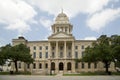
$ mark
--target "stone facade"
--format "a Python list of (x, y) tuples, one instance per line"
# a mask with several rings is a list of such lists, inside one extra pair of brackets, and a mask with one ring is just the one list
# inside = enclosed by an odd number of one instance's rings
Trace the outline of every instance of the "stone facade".
[[(51, 36), (49, 36), (47, 41), (27, 41), (24, 37), (20, 37), (17, 39), (13, 39), (12, 41), (13, 45), (16, 45), (22, 43), (26, 45), (30, 48), (30, 53), (35, 60), (34, 63), (29, 65), (22, 62), (18, 62), (18, 66), (19, 70), (23, 71), (26, 70), (30, 71), (35, 74), (48, 74), (52, 73), (56, 74), (60, 72), (67, 73), (85, 72), (91, 71), (92, 72), (97, 71), (101, 71), (105, 69), (103, 63), (100, 62), (96, 64), (92, 63), (91, 64), (87, 63), (76, 63), (74, 60), (74, 59), (81, 58), (84, 56), (84, 51), (86, 47), (91, 46), (92, 43), (96, 41), (94, 40), (75, 40), (75, 38), (72, 34), (72, 31), (73, 27), (69, 21), (69, 19), (66, 14), (65, 15), (62, 11), (56, 18), (55, 22), (54, 23), (51, 27), (52, 28), (52, 32)], [(109, 69), (112, 71), (114, 71), (114, 65), (112, 62)], [(13, 65), (13, 70), (14, 68), (14, 63)]]

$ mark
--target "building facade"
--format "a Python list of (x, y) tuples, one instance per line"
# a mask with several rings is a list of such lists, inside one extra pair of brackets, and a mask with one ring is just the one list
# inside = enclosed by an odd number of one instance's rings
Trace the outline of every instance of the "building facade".
[[(12, 41), (13, 45), (16, 45), (22, 43), (26, 45), (30, 48), (30, 53), (34, 59), (35, 60), (33, 64), (26, 64), (22, 62), (18, 62), (18, 69), (22, 71), (26, 70), (30, 71), (35, 74), (48, 74), (53, 73), (51, 74), (56, 74), (60, 72), (67, 73), (85, 72), (91, 71), (92, 72), (97, 71), (101, 71), (105, 69), (103, 64), (101, 62), (94, 64), (96, 63), (76, 63), (74, 59), (82, 58), (84, 55), (84, 51), (86, 47), (91, 46), (92, 43), (96, 41), (94, 40), (76, 40), (74, 36), (72, 34), (73, 26), (69, 21), (69, 19), (65, 13), (61, 12), (56, 18), (55, 21), (51, 27), (52, 29), (52, 33), (48, 38), (48, 40), (44, 41), (29, 41), (24, 38), (25, 37), (20, 37), (17, 39), (13, 39)], [(112, 63), (109, 68), (109, 70), (114, 71), (114, 64)], [(14, 68), (14, 63), (13, 65), (13, 70)]]

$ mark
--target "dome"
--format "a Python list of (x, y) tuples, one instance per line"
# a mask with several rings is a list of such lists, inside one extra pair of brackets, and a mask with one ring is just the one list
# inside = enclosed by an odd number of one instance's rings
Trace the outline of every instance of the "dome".
[(69, 23), (69, 19), (66, 14), (62, 12), (63, 13), (58, 14), (58, 15), (55, 20), (55, 23), (58, 24)]

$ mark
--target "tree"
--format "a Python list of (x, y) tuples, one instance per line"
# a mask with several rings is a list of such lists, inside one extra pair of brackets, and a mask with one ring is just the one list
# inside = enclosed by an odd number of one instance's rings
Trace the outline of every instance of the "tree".
[(2, 51), (6, 57), (6, 59), (10, 59), (13, 63), (14, 61), (16, 72), (18, 72), (17, 63), (19, 61), (27, 63), (32, 63), (33, 61), (33, 59), (31, 57), (29, 48), (25, 45), (24, 44), (20, 44), (15, 46), (7, 45), (4, 47), (3, 47)]
[(4, 65), (6, 60), (5, 61), (4, 56), (1, 52), (0, 50), (0, 65), (3, 66)]
[[(6, 45), (6, 47), (0, 47), (0, 65), (3, 66), (7, 60), (6, 55), (5, 57), (5, 53), (8, 49), (9, 45)], [(6, 50), (5, 51), (5, 49), (6, 49)]]
[(97, 40), (98, 41), (91, 46), (93, 47), (89, 47), (85, 49), (85, 55), (82, 59), (82, 61), (89, 62), (99, 62), (99, 61), (103, 62), (103, 63), (105, 66), (107, 74), (109, 72), (108, 67), (109, 69), (109, 66), (113, 60), (111, 52), (110, 42), (110, 38), (105, 35), (100, 36)]
[[(115, 63), (116, 64), (120, 64), (120, 36), (116, 35), (112, 35), (111, 38), (111, 43), (112, 53), (113, 59)], [(120, 65), (116, 66), (119, 67), (120, 67)]]

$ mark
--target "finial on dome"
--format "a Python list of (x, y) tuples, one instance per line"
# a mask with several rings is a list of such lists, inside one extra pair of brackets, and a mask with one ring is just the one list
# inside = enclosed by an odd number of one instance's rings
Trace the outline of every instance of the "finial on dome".
[(63, 12), (63, 8), (61, 8), (62, 14)]

